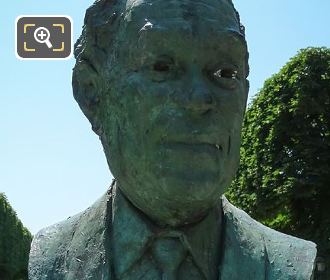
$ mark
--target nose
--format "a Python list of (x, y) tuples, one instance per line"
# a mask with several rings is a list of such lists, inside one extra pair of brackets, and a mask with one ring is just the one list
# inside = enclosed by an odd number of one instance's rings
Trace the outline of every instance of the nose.
[(189, 88), (188, 93), (186, 97), (187, 99), (185, 105), (186, 109), (197, 115), (202, 115), (209, 112), (215, 108), (215, 104), (214, 95), (211, 88), (206, 79), (203, 74), (201, 70), (196, 67), (189, 72)]

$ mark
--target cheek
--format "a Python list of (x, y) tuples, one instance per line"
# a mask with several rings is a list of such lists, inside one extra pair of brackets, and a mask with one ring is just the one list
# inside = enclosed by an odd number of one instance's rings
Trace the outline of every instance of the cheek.
[(133, 127), (134, 131), (144, 134), (145, 133), (150, 132), (154, 124), (160, 113), (170, 107), (172, 102), (170, 97), (174, 90), (174, 87), (167, 83), (155, 83), (144, 77), (142, 74), (137, 73), (129, 76), (126, 82), (121, 89), (120, 99), (119, 102), (122, 106), (127, 123), (130, 123)]
[[(160, 90), (156, 87), (151, 86), (146, 82), (138, 78), (138, 75), (131, 75), (125, 79), (122, 84), (119, 84), (115, 90), (116, 99), (108, 102), (111, 104), (111, 114), (115, 115), (116, 122), (118, 127), (118, 139), (112, 139), (116, 141), (115, 146), (120, 148), (123, 157), (125, 161), (143, 161), (147, 154), (150, 148), (150, 138), (155, 117), (162, 106), (159, 95), (163, 95), (164, 90)], [(104, 109), (109, 111), (109, 107)]]

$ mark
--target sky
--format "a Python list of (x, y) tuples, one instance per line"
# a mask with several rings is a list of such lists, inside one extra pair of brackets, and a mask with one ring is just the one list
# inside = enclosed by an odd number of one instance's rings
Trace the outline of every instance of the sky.
[[(15, 19), (22, 15), (69, 15), (73, 20), (73, 40), (77, 39), (80, 33), (86, 8), (93, 4), (92, 0), (59, 0), (55, 1), (33, 0), (24, 1), (12, 0), (3, 5), (0, 20), (0, 63), (1, 67), (0, 88), (0, 192), (4, 192), (23, 223), (32, 233), (84, 210), (106, 191), (112, 180), (101, 145), (96, 135), (91, 131), (89, 123), (72, 97), (71, 78), (74, 59), (58, 61), (26, 61), (18, 60), (15, 55)], [(295, 0), (234, 0), (235, 5), (241, 16), (241, 21), (245, 26), (250, 55), (250, 100), (262, 86), (264, 81), (279, 70), (300, 49), (312, 46), (321, 46), (330, 47), (330, 0), (307, 1)]]

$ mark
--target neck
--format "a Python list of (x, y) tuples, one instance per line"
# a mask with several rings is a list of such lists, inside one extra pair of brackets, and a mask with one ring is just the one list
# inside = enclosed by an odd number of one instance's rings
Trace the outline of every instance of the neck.
[(136, 211), (145, 216), (153, 223), (162, 228), (172, 228), (172, 229), (184, 227), (197, 224), (208, 216), (213, 213), (222, 213), (221, 202), (220, 198), (214, 203), (213, 207), (208, 205), (199, 208), (194, 206), (193, 204), (181, 202), (176, 204), (177, 208), (172, 206), (174, 204), (167, 204), (165, 200), (160, 199), (151, 202), (147, 200), (145, 201), (139, 199), (133, 194), (129, 192), (128, 193), (121, 183), (120, 185), (117, 180), (115, 184), (114, 183), (115, 192), (119, 192)]

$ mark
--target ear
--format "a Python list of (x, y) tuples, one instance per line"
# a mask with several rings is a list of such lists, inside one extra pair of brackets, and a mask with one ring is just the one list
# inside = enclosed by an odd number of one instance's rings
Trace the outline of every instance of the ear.
[(98, 73), (96, 69), (90, 61), (86, 59), (80, 59), (76, 64), (73, 70), (72, 82), (73, 92), (74, 97), (86, 117), (87, 117), (91, 124), (94, 132), (99, 135), (101, 134), (101, 124), (99, 120), (100, 110), (100, 96), (102, 96), (102, 88), (100, 80), (101, 80), (100, 74)]

